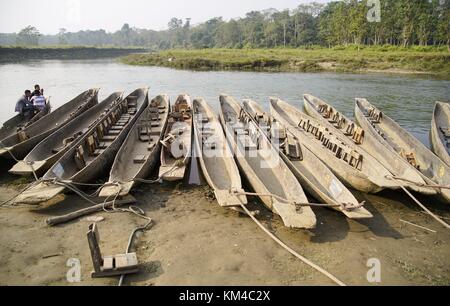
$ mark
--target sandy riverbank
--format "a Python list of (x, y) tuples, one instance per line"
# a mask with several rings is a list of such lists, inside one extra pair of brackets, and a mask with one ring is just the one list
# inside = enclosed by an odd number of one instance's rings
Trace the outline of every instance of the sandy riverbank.
[[(165, 184), (152, 186), (142, 186), (133, 192), (140, 206), (156, 222), (152, 228), (139, 236), (136, 248), (142, 272), (126, 279), (126, 285), (333, 285), (331, 281), (293, 257), (273, 242), (247, 217), (220, 207), (216, 204), (208, 187), (187, 186), (182, 184)], [(450, 233), (430, 218), (419, 211), (409, 199), (399, 193), (387, 192), (380, 195), (371, 196), (356, 193), (358, 199), (367, 201), (366, 207), (375, 215), (373, 219), (358, 222), (346, 219), (337, 212), (326, 209), (314, 209), (318, 219), (318, 227), (313, 231), (306, 231), (286, 229), (279, 219), (264, 209), (257, 199), (251, 198), (249, 207), (262, 211), (258, 218), (280, 238), (300, 253), (329, 271), (349, 285), (369, 285), (366, 279), (368, 258), (378, 258), (382, 262), (382, 285), (450, 285)], [(50, 207), (38, 210), (25, 206), (0, 208), (0, 285), (73, 285), (66, 281), (66, 263), (69, 258), (77, 258), (81, 260), (82, 274), (81, 285), (117, 285), (118, 278), (90, 279), (92, 264), (86, 237), (89, 222), (83, 219), (52, 228), (45, 224), (46, 218), (63, 214), (89, 205), (73, 195), (67, 195), (64, 201)], [(130, 214), (101, 212), (96, 215), (106, 218), (99, 224), (102, 252), (106, 255), (124, 252), (131, 230), (146, 221)], [(23, 187), (8, 185), (15, 179), (2, 170), (0, 177), (0, 203), (10, 197)], [(437, 212), (445, 217), (450, 217), (450, 209), (431, 200), (422, 199)], [(409, 221), (437, 231), (436, 234), (404, 224), (399, 219)]]

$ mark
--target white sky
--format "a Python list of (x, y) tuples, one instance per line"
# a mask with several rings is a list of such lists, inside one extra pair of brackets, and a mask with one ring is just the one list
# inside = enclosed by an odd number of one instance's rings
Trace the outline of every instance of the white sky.
[[(191, 17), (193, 24), (205, 21), (210, 18), (222, 16), (226, 20), (237, 17), (242, 17), (248, 12), (254, 10), (261, 10), (269, 8), (275, 8), (281, 10), (287, 8), (295, 8), (301, 3), (309, 3), (313, 0), (227, 0), (223, 1), (205, 0), (1, 0), (0, 5), (0, 33), (7, 33), (17, 32), (29, 25), (35, 26), (44, 34), (56, 34), (60, 28), (65, 28), (69, 31), (90, 30), (104, 29), (108, 31), (116, 31), (125, 23), (141, 28), (160, 30), (165, 29), (170, 18), (175, 17), (182, 18)], [(324, 3), (328, 0), (314, 0), (314, 1)]]

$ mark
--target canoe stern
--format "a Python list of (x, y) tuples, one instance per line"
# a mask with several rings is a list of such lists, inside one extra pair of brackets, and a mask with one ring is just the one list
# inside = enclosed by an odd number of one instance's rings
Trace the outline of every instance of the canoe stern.
[(116, 184), (105, 184), (103, 188), (101, 190), (99, 194), (99, 197), (103, 198), (107, 198), (111, 199), (117, 196), (123, 197), (129, 194), (134, 185), (133, 181), (124, 183)]
[(13, 202), (15, 204), (22, 204), (37, 205), (52, 199), (65, 190), (65, 187), (46, 182), (42, 182), (38, 184), (27, 190), (15, 198)]
[(166, 181), (172, 182), (175, 181), (183, 180), (186, 170), (186, 166), (177, 167), (175, 166), (161, 166), (160, 169), (159, 174), (160, 178)]
[(238, 190), (236, 194), (228, 190), (215, 190), (214, 193), (217, 201), (221, 207), (227, 207), (238, 206), (247, 204), (247, 199), (245, 195), (239, 193), (241, 193), (245, 192), (242, 190)]
[(9, 171), (11, 173), (16, 175), (29, 176), (33, 175), (33, 171), (34, 172), (39, 176), (44, 173), (47, 169), (46, 170), (47, 161), (36, 161), (31, 164), (28, 163), (22, 160), (15, 164)]
[(316, 217), (311, 208), (306, 206), (301, 208), (300, 210), (294, 205), (283, 203), (274, 200), (273, 205), (273, 211), (279, 215), (282, 219), (284, 224), (286, 227), (304, 229), (314, 229), (316, 226), (317, 220), (316, 222)]

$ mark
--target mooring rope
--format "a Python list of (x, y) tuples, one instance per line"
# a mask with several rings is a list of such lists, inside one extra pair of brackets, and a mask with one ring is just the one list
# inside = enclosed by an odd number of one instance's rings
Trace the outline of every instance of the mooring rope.
[(402, 185), (400, 186), (409, 197), (426, 212), (437, 221), (441, 224), (448, 229), (450, 229), (450, 225), (448, 224), (433, 213), (428, 209), (419, 201), (403, 186)]
[(363, 207), (365, 203), (365, 201), (364, 201), (358, 204), (360, 205), (355, 205), (351, 203), (332, 204), (320, 203), (301, 203), (289, 200), (275, 194), (269, 193), (257, 193), (245, 192), (233, 190), (229, 191), (235, 195), (257, 196), (260, 197), (271, 197), (279, 200), (285, 203), (291, 204), (302, 207), (328, 207), (332, 208), (337, 207), (341, 208), (343, 210), (348, 211), (350, 212)]
[[(438, 222), (448, 229), (450, 229), (450, 225), (448, 224), (436, 215), (433, 213), (427, 208), (415, 197), (412, 194), (406, 187), (399, 183), (400, 188), (420, 207), (433, 218)], [(404, 181), (408, 181), (405, 179), (400, 179), (394, 176), (386, 176), (387, 179), (397, 181), (399, 180)]]
[(392, 175), (393, 176), (386, 176), (386, 178), (390, 179), (394, 178), (393, 179), (407, 182), (418, 187), (426, 188), (439, 189), (450, 189), (450, 186), (445, 185), (431, 184), (432, 185), (428, 184), (418, 183), (410, 180)]
[(294, 250), (288, 246), (272, 233), (260, 222), (259, 222), (243, 204), (240, 204), (241, 207), (245, 212), (263, 231), (271, 238), (282, 247), (294, 256), (301, 260), (303, 262), (324, 275), (340, 286), (347, 286), (336, 277), (327, 271), (312, 262), (306, 258), (299, 254)]

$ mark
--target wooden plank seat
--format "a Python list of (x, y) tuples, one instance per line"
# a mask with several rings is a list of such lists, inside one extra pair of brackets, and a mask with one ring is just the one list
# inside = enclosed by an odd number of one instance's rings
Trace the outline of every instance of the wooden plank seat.
[(99, 245), (100, 237), (97, 225), (94, 223), (89, 226), (89, 230), (87, 233), (87, 238), (90, 250), (93, 263), (94, 270), (91, 274), (91, 278), (107, 277), (118, 276), (127, 274), (138, 273), (138, 262), (136, 253), (132, 253), (120, 254), (113, 256), (104, 256), (103, 258)]
[(400, 155), (406, 159), (411, 165), (417, 169), (421, 168), (416, 158), (416, 156), (414, 152), (406, 152), (403, 150), (402, 149)]
[(322, 139), (322, 144), (324, 147), (328, 147), (329, 142), (330, 140), (328, 139), (330, 138), (324, 135)]
[(81, 145), (77, 147), (75, 155), (75, 161), (77, 168), (81, 170), (82, 169), (86, 166), (85, 158), (84, 153), (84, 149), (82, 145)]
[(381, 120), (383, 115), (380, 110), (374, 110), (372, 113), (372, 114), (369, 119), (370, 120), (374, 123), (380, 123)]
[(133, 159), (133, 163), (136, 164), (144, 164), (148, 158), (148, 155), (136, 155)]
[(303, 154), (300, 146), (297, 140), (293, 138), (290, 134), (287, 138), (286, 143), (284, 148), (286, 154), (290, 159), (295, 160), (303, 160)]
[(94, 135), (89, 135), (86, 139), (86, 147), (87, 145), (89, 155), (92, 155), (96, 149), (96, 147), (97, 143), (95, 138)]
[(101, 139), (104, 141), (114, 141), (117, 137), (117, 135), (106, 135)]
[(101, 141), (103, 142), (99, 142), (97, 146), (97, 149), (105, 149), (112, 143), (110, 142), (105, 142)]
[(350, 163), (350, 161), (352, 154), (352, 149), (348, 147), (344, 147), (342, 152), (342, 158), (345, 162)]
[(330, 123), (335, 124), (339, 121), (340, 115), (339, 113), (335, 113), (331, 119), (329, 121)]
[(141, 135), (140, 137), (139, 135), (139, 140), (142, 142), (149, 142), (153, 140), (153, 138), (148, 135)]
[(247, 129), (245, 129), (241, 127), (237, 128), (235, 128), (234, 131), (236, 135), (249, 135), (249, 130)]
[(214, 133), (215, 131), (215, 129), (210, 127), (205, 126), (201, 126), (203, 127), (200, 127), (200, 132), (205, 133)]
[(353, 134), (352, 139), (356, 144), (361, 144), (364, 136), (364, 130), (362, 128), (358, 127), (357, 127)]
[(21, 130), (22, 131), (18, 131), (17, 136), (18, 134), (19, 142), (23, 142), (29, 139), (30, 138), (25, 131)]
[(349, 125), (348, 126), (345, 132), (343, 133), (347, 136), (349, 136), (353, 135), (355, 127), (355, 124), (353, 123)]
[(449, 137), (450, 139), (450, 128), (446, 127), (440, 127), (440, 130), (444, 136), (444, 137), (448, 139)]
[(120, 134), (122, 130), (109, 129), (106, 134), (107, 135), (118, 135)]
[(345, 118), (341, 117), (335, 125), (338, 129), (342, 129), (342, 128), (344, 125), (346, 121)]
[(349, 164), (355, 168), (357, 169), (361, 169), (361, 167), (363, 160), (363, 155), (362, 155), (357, 152), (353, 150), (352, 150), (350, 159)]
[(364, 112), (365, 117), (372, 117), (372, 116), (374, 112), (374, 108), (370, 107), (367, 111)]
[(340, 159), (342, 158), (342, 156), (343, 150), (341, 146), (337, 146), (336, 149), (335, 156)]
[(218, 147), (217, 146), (216, 142), (212, 141), (207, 141), (202, 144), (204, 150), (214, 150)]
[(119, 131), (123, 130), (124, 126), (120, 125), (115, 125), (111, 127), (110, 130), (115, 130)]
[(257, 144), (254, 142), (252, 140), (249, 135), (242, 135), (242, 134), (238, 136), (238, 143), (240, 143), (246, 151), (250, 151), (257, 150)]
[(106, 149), (99, 149), (101, 148), (97, 149), (93, 152), (92, 156), (96, 157), (100, 155), (105, 152)]

